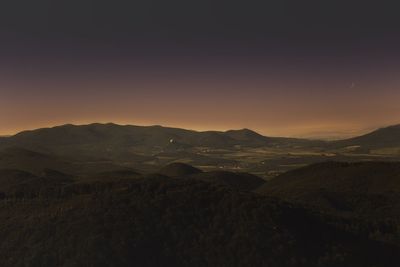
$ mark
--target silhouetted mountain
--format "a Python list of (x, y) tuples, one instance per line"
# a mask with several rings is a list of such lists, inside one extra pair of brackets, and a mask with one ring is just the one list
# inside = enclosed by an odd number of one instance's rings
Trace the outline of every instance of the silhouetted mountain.
[(379, 129), (368, 134), (353, 138), (349, 139), (332, 142), (333, 145), (338, 147), (353, 146), (361, 146), (362, 148), (371, 149), (388, 148), (392, 148), (396, 147), (400, 148), (400, 125), (394, 125), (396, 126), (391, 126), (384, 128)]
[(40, 152), (54, 154), (84, 157), (85, 156), (96, 157), (112, 158), (116, 157), (122, 153), (127, 153), (132, 148), (148, 152), (150, 151), (178, 150), (194, 146), (211, 147), (215, 148), (232, 147), (236, 145), (249, 146), (254, 146), (285, 145), (289, 142), (309, 142), (304, 140), (265, 137), (249, 130), (245, 130), (222, 132), (213, 131), (201, 132), (157, 126), (122, 126), (114, 124), (92, 124), (80, 126), (68, 125), (22, 132), (12, 137), (5, 138), (1, 145), (3, 147), (17, 146)]
[(296, 267), (337, 266), (347, 267), (398, 266), (399, 256), (397, 248), (338, 228), (342, 221), (335, 221), (293, 205), (251, 193), (239, 192), (220, 185), (186, 177), (177, 179), (154, 175), (143, 178), (103, 183), (80, 183), (61, 186), (58, 191), (27, 196), (22, 194), (0, 200), (0, 266), (192, 266), (292, 266)]
[(160, 174), (171, 177), (178, 177), (190, 175), (199, 173), (203, 172), (201, 170), (194, 167), (190, 165), (182, 163), (173, 163), (164, 167), (160, 170), (157, 172)]

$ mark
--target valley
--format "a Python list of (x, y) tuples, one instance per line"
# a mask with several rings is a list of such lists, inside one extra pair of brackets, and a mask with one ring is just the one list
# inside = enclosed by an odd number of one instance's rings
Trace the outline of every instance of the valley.
[(198, 266), (355, 267), (397, 267), (400, 263), (400, 156), (397, 149), (400, 145), (400, 126), (381, 129), (358, 138), (332, 142), (288, 138), (266, 137), (247, 129), (222, 132), (201, 132), (157, 126), (144, 127), (109, 124), (92, 124), (83, 126), (67, 125), (25, 132), (0, 139), (0, 266), (108, 266)]
[(24, 167), (26, 171), (35, 171), (38, 166), (57, 169), (68, 173), (83, 174), (109, 170), (124, 169), (138, 170), (145, 173), (174, 162), (183, 162), (205, 170), (218, 170), (248, 172), (269, 180), (284, 172), (318, 162), (335, 161), (355, 162), (360, 161), (396, 161), (400, 159), (400, 143), (397, 138), (400, 134), (400, 126), (396, 126), (380, 129), (372, 133), (356, 138), (338, 141), (325, 141), (272, 137), (266, 137), (247, 129), (223, 132), (212, 131), (201, 132), (157, 126), (142, 127), (138, 126), (124, 126), (113, 124), (93, 124), (80, 126), (67, 125), (21, 133), (11, 137), (0, 139), (0, 164), (2, 168)]

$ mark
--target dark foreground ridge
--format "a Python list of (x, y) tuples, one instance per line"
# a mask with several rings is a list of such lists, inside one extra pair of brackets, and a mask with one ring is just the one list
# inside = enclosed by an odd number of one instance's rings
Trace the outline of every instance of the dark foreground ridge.
[(400, 162), (358, 162), (354, 163), (336, 162), (326, 162), (309, 166), (285, 173), (256, 190), (263, 195), (272, 196), (305, 206), (309, 209), (339, 217), (346, 221), (345, 227), (350, 227), (355, 231), (367, 235), (371, 238), (395, 244), (400, 248)]
[(337, 162), (326, 162), (309, 166), (285, 173), (256, 190), (263, 194), (279, 197), (291, 201), (296, 201), (309, 204), (321, 209), (339, 212), (346, 212), (357, 213), (361, 216), (365, 216), (396, 217), (400, 219), (400, 162), (359, 162), (355, 163)]
[[(2, 196), (0, 203), (0, 266), (277, 266), (342, 266), (346, 267), (399, 266), (399, 247), (392, 243), (374, 239), (351, 229), (349, 223), (341, 218), (317, 212), (277, 199), (239, 190), (219, 182), (196, 178), (200, 173), (175, 178), (159, 174), (139, 176), (136, 172), (113, 172), (96, 179), (73, 179), (58, 172), (48, 171), (39, 176), (14, 170), (7, 170), (0, 173), (4, 184), (15, 181), (12, 187), (1, 186)], [(120, 174), (121, 178), (107, 179)], [(54, 180), (49, 179), (48, 175), (55, 175)]]

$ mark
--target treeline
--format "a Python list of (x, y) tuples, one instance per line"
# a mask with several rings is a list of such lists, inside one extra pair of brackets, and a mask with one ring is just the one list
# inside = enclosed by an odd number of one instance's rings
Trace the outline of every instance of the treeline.
[(169, 178), (158, 174), (144, 178), (97, 181), (82, 181), (30, 188), (23, 187), (13, 193), (9, 192), (0, 203), (0, 266), (280, 266), (349, 266), (353, 267), (398, 266), (399, 260), (398, 247), (373, 240), (350, 229), (343, 229), (347, 223), (276, 199), (239, 191), (223, 185), (189, 178)]

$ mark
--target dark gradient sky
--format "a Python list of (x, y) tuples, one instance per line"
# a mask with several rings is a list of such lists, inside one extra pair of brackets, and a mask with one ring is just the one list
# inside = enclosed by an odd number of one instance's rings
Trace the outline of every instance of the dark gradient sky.
[(251, 128), (268, 135), (320, 137), (333, 137), (354, 135), (385, 125), (400, 123), (400, 24), (399, 7), (388, 1), (365, 2), (361, 1), (168, 1), (157, 0), (137, 1), (49, 1), (8, 0), (0, 2), (0, 134), (11, 134), (21, 130), (67, 123), (111, 122), (140, 125), (157, 124), (203, 130), (210, 129)]

